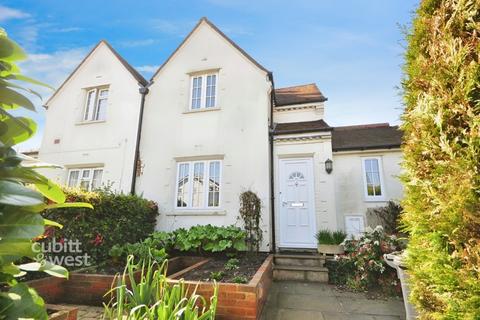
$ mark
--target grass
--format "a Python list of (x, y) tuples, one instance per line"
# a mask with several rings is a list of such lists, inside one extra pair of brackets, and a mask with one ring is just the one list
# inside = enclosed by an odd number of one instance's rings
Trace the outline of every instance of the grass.
[(316, 233), (316, 237), (318, 244), (333, 245), (338, 245), (342, 243), (347, 236), (347, 234), (343, 231), (339, 230), (335, 231), (331, 231), (327, 229), (321, 229), (323, 230), (320, 230)]

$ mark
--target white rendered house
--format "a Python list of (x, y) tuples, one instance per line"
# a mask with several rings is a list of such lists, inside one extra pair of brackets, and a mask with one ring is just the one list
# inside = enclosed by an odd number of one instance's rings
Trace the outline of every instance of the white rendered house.
[(39, 157), (41, 161), (63, 165), (65, 169), (46, 172), (49, 177), (63, 184), (91, 189), (108, 183), (116, 191), (137, 193), (158, 203), (160, 211), (158, 230), (169, 230), (201, 224), (227, 225), (238, 223), (239, 195), (246, 190), (253, 190), (262, 200), (262, 228), (265, 233), (263, 250), (278, 248), (316, 248), (314, 234), (321, 228), (344, 229), (353, 234), (362, 231), (366, 224), (366, 213), (369, 208), (384, 205), (390, 199), (401, 200), (402, 188), (397, 178), (399, 173), (401, 133), (397, 128), (384, 124), (331, 128), (324, 117), (326, 99), (314, 83), (286, 88), (275, 88), (273, 74), (257, 62), (209, 21), (203, 18), (147, 83), (144, 79), (104, 41), (100, 42), (47, 102), (47, 122)]

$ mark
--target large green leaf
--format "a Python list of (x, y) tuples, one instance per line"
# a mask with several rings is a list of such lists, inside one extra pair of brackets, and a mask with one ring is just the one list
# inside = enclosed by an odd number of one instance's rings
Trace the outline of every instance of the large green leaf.
[(10, 82), (0, 79), (0, 86), (8, 87), (22, 90), (32, 94), (36, 96), (41, 100), (42, 100), (42, 96), (37, 92), (29, 88), (24, 87), (20, 85), (15, 84), (11, 82)]
[(18, 260), (19, 258), (24, 256), (33, 258), (35, 256), (35, 252), (32, 249), (32, 241), (25, 239), (18, 239), (10, 240), (0, 239), (0, 256), (16, 256)]
[(17, 206), (33, 206), (38, 205), (43, 203), (43, 198), (40, 193), (36, 191), (26, 187), (21, 184), (9, 181), (0, 181), (0, 203), (3, 204)]
[(18, 266), (21, 270), (28, 271), (42, 271), (47, 273), (55, 277), (68, 278), (68, 272), (64, 267), (53, 264), (50, 262), (45, 260), (41, 262), (34, 262), (30, 263), (22, 264)]
[(20, 106), (35, 112), (35, 107), (31, 101), (26, 97), (18, 92), (8, 88), (0, 86), (0, 105), (5, 109), (14, 109)]
[(42, 217), (39, 213), (22, 212), (15, 207), (11, 207), (0, 213), (0, 234), (3, 239), (23, 239), (30, 240), (43, 234), (44, 228), (44, 222)]
[(15, 61), (22, 60), (26, 59), (26, 55), (25, 53), (18, 44), (7, 37), (3, 30), (2, 29), (3, 33), (0, 33), (0, 60), (9, 61)]
[(9, 320), (26, 319), (37, 320), (47, 320), (48, 318), (44, 302), (34, 289), (30, 288), (23, 283), (19, 283), (14, 286), (6, 293), (2, 293), (0, 300), (0, 307), (2, 319)]
[(46, 204), (45, 209), (67, 208), (86, 208), (93, 209), (93, 207), (92, 205), (88, 203), (81, 202), (67, 203), (69, 202), (65, 203), (60, 203), (47, 205)]
[(56, 90), (52, 86), (26, 76), (16, 73), (18, 74), (12, 74), (6, 77), (6, 79), (12, 80), (16, 80), (26, 82), (37, 85), (41, 86), (46, 87), (52, 90)]
[(8, 146), (12, 146), (18, 144), (27, 140), (35, 134), (37, 127), (36, 123), (32, 119), (24, 117), (15, 117), (11, 118), (8, 118), (2, 121), (2, 125), (0, 128), (0, 140), (4, 145)]
[(47, 198), (52, 201), (59, 203), (64, 203), (66, 199), (65, 195), (62, 190), (60, 186), (50, 180), (46, 180), (45, 182), (41, 182), (35, 183), (35, 186), (40, 193)]

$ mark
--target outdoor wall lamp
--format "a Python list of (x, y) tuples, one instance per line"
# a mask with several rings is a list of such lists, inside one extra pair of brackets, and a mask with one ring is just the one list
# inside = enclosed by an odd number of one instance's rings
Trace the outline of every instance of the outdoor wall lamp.
[(327, 159), (325, 162), (325, 170), (329, 175), (332, 172), (333, 168), (333, 161), (331, 159)]

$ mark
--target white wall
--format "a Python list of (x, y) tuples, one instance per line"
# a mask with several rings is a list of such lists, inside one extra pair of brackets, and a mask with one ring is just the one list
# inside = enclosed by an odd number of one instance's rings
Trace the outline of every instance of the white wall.
[[(129, 192), (130, 188), (133, 166), (136, 134), (140, 104), (139, 86), (137, 82), (105, 44), (101, 43), (50, 102), (46, 114), (46, 121), (42, 143), (39, 153), (39, 159), (45, 162), (63, 165), (68, 168), (73, 167), (83, 167), (104, 166), (104, 171), (102, 181), (112, 185), (113, 189)], [(86, 88), (104, 85), (109, 85), (109, 92), (106, 121), (90, 123), (81, 123), (86, 97)], [(53, 180), (61, 184), (66, 183), (67, 169), (44, 169), (43, 173)], [(58, 144), (53, 143), (55, 139), (61, 140)]]
[[(400, 149), (394, 149), (390, 150), (338, 152), (333, 153), (333, 175), (335, 178), (335, 187), (337, 218), (339, 227), (344, 228), (345, 215), (360, 215), (364, 217), (364, 221), (367, 222), (365, 216), (368, 209), (376, 207), (385, 206), (388, 200), (400, 200), (403, 196), (403, 190), (402, 185), (398, 178), (401, 172), (400, 163), (402, 160), (402, 155)], [(362, 163), (362, 157), (380, 157), (383, 169), (383, 173), (385, 201), (366, 201), (365, 196)]]
[(319, 120), (324, 118), (324, 103), (314, 103), (312, 104), (307, 104), (288, 106), (276, 107), (274, 113), (274, 122), (279, 123), (288, 123), (295, 122), (312, 121)]
[[(138, 192), (158, 203), (161, 215), (158, 220), (158, 230), (168, 230), (200, 224), (229, 225), (237, 222), (239, 206), (239, 196), (241, 192), (250, 189), (257, 193), (263, 204), (262, 228), (266, 233), (263, 237), (268, 244), (270, 236), (268, 232), (270, 227), (268, 118), (270, 101), (269, 93), (271, 86), (266, 73), (258, 68), (203, 21), (198, 28), (157, 75), (146, 99), (142, 139), (140, 149), (143, 166), (143, 173), (138, 180)], [(203, 158), (223, 158), (223, 168), (221, 206), (219, 210), (200, 212), (189, 212), (174, 207), (175, 197), (176, 163), (180, 160), (194, 160)], [(190, 92), (190, 73), (210, 69), (218, 69), (218, 110), (211, 110), (200, 112), (188, 112)]]

